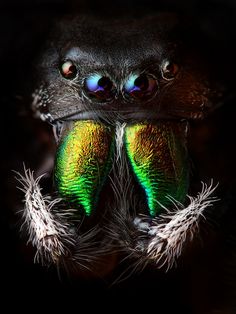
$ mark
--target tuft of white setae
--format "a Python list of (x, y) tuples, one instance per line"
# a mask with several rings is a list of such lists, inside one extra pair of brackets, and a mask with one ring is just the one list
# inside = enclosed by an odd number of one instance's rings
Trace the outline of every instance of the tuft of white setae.
[(147, 257), (156, 264), (159, 269), (164, 266), (168, 269), (172, 267), (182, 252), (186, 242), (192, 241), (194, 237), (199, 231), (199, 223), (201, 219), (205, 219), (204, 213), (206, 209), (213, 205), (218, 199), (212, 195), (218, 185), (213, 186), (213, 181), (212, 180), (209, 186), (202, 182), (202, 189), (195, 198), (188, 195), (189, 201), (189, 205), (185, 207), (170, 197), (175, 207), (175, 211), (168, 211), (166, 208), (166, 213), (157, 218), (152, 220), (152, 224), (148, 229), (148, 235), (151, 238), (148, 243), (146, 249)]
[(28, 244), (30, 241), (37, 251), (35, 257), (36, 261), (41, 260), (42, 263), (57, 262), (60, 257), (68, 254), (67, 246), (73, 244), (72, 238), (69, 232), (69, 224), (57, 213), (52, 213), (52, 208), (62, 200), (58, 198), (52, 200), (50, 196), (43, 196), (40, 187), (39, 182), (43, 176), (42, 175), (35, 179), (32, 171), (24, 168), (24, 175), (17, 172), (17, 179), (20, 183), (22, 187), (17, 187), (24, 192), (25, 196), (24, 202), (25, 203), (22, 215), (23, 222), (21, 229), (26, 226), (29, 239), (28, 240)]

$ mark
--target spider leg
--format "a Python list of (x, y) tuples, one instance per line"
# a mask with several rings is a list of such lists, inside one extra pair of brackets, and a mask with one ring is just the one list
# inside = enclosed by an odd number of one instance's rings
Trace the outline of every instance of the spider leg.
[(23, 223), (21, 229), (26, 228), (28, 235), (28, 240), (36, 249), (36, 253), (35, 257), (36, 261), (41, 261), (43, 264), (56, 263), (62, 258), (68, 256), (70, 253), (70, 248), (74, 245), (76, 237), (72, 227), (66, 218), (73, 212), (67, 211), (67, 213), (54, 210), (55, 206), (57, 207), (61, 200), (60, 198), (53, 199), (49, 196), (43, 196), (39, 183), (42, 175), (35, 179), (32, 171), (24, 168), (24, 175), (17, 173), (17, 179), (22, 186), (18, 188), (25, 193), (24, 206), (22, 213)]

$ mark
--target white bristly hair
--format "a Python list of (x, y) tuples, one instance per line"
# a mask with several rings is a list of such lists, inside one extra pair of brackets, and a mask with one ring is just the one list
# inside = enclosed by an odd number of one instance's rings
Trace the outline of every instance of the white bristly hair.
[(121, 217), (129, 215), (130, 202), (132, 191), (131, 182), (129, 174), (127, 162), (124, 158), (124, 152), (123, 154), (124, 146), (124, 134), (126, 123), (121, 123), (116, 122), (116, 129), (115, 138), (116, 148), (113, 163), (113, 167), (116, 166), (116, 168), (114, 168), (115, 176), (113, 179), (110, 177), (111, 184), (114, 192), (116, 201), (115, 205), (113, 204), (114, 207), (119, 207), (116, 211), (118, 216), (120, 211)]
[(21, 187), (17, 187), (25, 193), (25, 204), (22, 215), (23, 219), (23, 223), (21, 229), (26, 226), (29, 238), (27, 243), (31, 242), (34, 247), (36, 247), (37, 251), (34, 259), (43, 263), (57, 262), (60, 257), (67, 255), (67, 245), (72, 245), (73, 241), (71, 235), (69, 232), (69, 224), (63, 221), (63, 217), (59, 217), (58, 215), (52, 214), (52, 208), (62, 200), (59, 197), (53, 200), (48, 196), (43, 196), (40, 189), (39, 182), (43, 176), (43, 175), (35, 179), (32, 171), (24, 168), (24, 176), (16, 171), (17, 175), (16, 179), (21, 183)]
[(117, 123), (116, 126), (116, 134), (115, 132), (116, 139), (115, 137), (116, 145), (116, 159), (117, 161), (122, 159), (121, 156), (123, 147), (124, 139), (124, 133), (126, 125), (126, 123), (120, 124), (121, 123)]
[(167, 266), (167, 270), (173, 266), (176, 260), (182, 253), (184, 244), (188, 241), (192, 241), (199, 229), (199, 222), (201, 218), (205, 219), (204, 212), (208, 207), (213, 205), (218, 199), (212, 195), (218, 185), (214, 186), (212, 180), (209, 186), (203, 183), (201, 192), (195, 197), (188, 196), (190, 203), (186, 208), (184, 206), (172, 199), (171, 199), (177, 210), (162, 215), (161, 219), (166, 222), (161, 223), (154, 219), (151, 223), (155, 224), (149, 228), (148, 234), (151, 238), (146, 249), (146, 251), (148, 258), (155, 262), (158, 267)]

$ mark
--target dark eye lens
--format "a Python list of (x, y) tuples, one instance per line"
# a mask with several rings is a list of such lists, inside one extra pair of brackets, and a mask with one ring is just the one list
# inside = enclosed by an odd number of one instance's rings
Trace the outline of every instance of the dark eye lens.
[(60, 69), (60, 71), (63, 77), (65, 77), (67, 79), (72, 79), (76, 77), (77, 71), (76, 67), (73, 63), (72, 61), (68, 60), (61, 64)]
[(142, 74), (140, 75), (131, 75), (128, 79), (124, 86), (125, 97), (126, 96), (131, 97), (135, 99), (141, 100), (145, 100), (154, 96), (158, 88), (157, 82), (155, 78), (150, 75)]
[(96, 100), (103, 101), (108, 101), (113, 97), (115, 93), (115, 89), (114, 85), (110, 79), (110, 78), (96, 74), (94, 74), (86, 79), (85, 82), (85, 88), (87, 95), (91, 98), (98, 99)]
[(165, 61), (162, 67), (162, 75), (164, 79), (168, 80), (172, 80), (176, 75), (178, 71), (178, 67), (177, 64), (174, 63), (169, 61)]

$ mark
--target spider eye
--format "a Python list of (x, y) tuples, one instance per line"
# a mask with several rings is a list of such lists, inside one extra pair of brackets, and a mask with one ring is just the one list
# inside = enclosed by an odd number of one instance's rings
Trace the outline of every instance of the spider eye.
[(86, 92), (88, 96), (92, 99), (95, 99), (99, 101), (108, 101), (112, 99), (115, 93), (115, 88), (113, 83), (110, 79), (109, 77), (98, 75), (100, 74), (95, 74), (85, 79), (85, 84), (84, 82)]
[(163, 64), (162, 69), (162, 75), (164, 79), (169, 80), (173, 80), (176, 75), (179, 69), (177, 64), (174, 63), (169, 61), (165, 61)]
[(124, 90), (125, 96), (126, 97), (132, 98), (138, 100), (145, 100), (149, 98), (151, 98), (155, 95), (158, 88), (158, 85), (156, 80), (152, 75), (144, 74), (138, 75), (134, 74), (129, 77), (124, 86)]
[(68, 61), (63, 62), (60, 67), (60, 71), (63, 77), (67, 79), (74, 79), (76, 77), (77, 71), (76, 67), (72, 61), (68, 60)]

